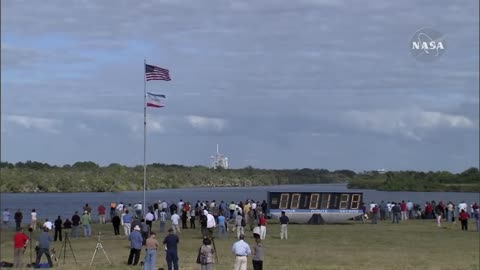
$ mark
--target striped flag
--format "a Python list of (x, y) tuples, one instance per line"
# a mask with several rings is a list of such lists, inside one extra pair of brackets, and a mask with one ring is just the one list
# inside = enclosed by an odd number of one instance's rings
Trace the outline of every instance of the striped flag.
[(167, 69), (161, 68), (156, 66), (145, 64), (145, 76), (147, 81), (154, 80), (161, 80), (170, 81), (171, 79), (169, 75), (169, 70)]
[(153, 107), (158, 108), (165, 107), (165, 106), (162, 100), (166, 98), (166, 96), (164, 95), (159, 94), (147, 93), (147, 107)]

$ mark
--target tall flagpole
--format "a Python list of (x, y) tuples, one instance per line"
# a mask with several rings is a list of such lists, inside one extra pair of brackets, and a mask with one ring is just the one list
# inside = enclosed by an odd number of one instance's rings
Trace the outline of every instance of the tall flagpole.
[(143, 192), (143, 217), (145, 217), (146, 201), (146, 108), (146, 102), (147, 104), (146, 97), (146, 59), (144, 59), (144, 67), (143, 65), (144, 73), (144, 158), (144, 174), (143, 185), (144, 183)]

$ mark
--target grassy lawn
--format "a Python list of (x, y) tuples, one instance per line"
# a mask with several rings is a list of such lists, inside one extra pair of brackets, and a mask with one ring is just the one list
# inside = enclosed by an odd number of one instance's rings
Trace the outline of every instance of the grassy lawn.
[[(431, 269), (440, 270), (467, 269), (475, 270), (480, 269), (479, 260), (480, 233), (474, 232), (475, 224), (472, 220), (469, 225), (470, 231), (466, 232), (460, 230), (460, 224), (448, 224), (439, 229), (433, 220), (413, 220), (396, 225), (386, 221), (376, 225), (357, 223), (342, 225), (289, 225), (289, 240), (279, 240), (279, 224), (270, 224), (267, 228), (267, 238), (264, 243), (266, 255), (263, 269), (392, 269)], [(63, 262), (63, 256), (59, 257), (60, 264), (55, 269), (140, 269), (140, 266), (132, 267), (126, 265), (129, 249), (129, 243), (124, 236), (114, 236), (111, 224), (93, 226), (95, 237), (89, 238), (70, 239), (78, 262), (76, 266), (68, 246), (65, 265)], [(185, 230), (180, 234), (179, 269), (201, 269), (195, 262), (197, 250), (201, 243), (200, 230)], [(228, 240), (215, 239), (219, 260), (214, 269), (233, 269), (234, 256), (231, 252), (231, 247), (234, 241), (234, 236), (231, 232)], [(0, 260), (13, 261), (13, 229), (1, 231)], [(97, 241), (96, 233), (102, 231), (102, 243), (113, 265), (109, 266), (102, 252), (97, 253), (93, 266), (89, 266)], [(157, 267), (166, 267), (164, 252), (158, 252)], [(58, 253), (62, 248), (62, 241), (53, 244)], [(247, 231), (247, 242), (253, 243), (251, 232)], [(29, 260), (29, 248), (24, 255), (24, 263)], [(160, 243), (166, 234), (157, 234)], [(39, 232), (33, 232), (34, 239), (38, 237)], [(158, 232), (158, 223), (155, 223), (154, 230)], [(144, 249), (140, 257), (144, 257)], [(249, 269), (253, 269), (250, 263)]]

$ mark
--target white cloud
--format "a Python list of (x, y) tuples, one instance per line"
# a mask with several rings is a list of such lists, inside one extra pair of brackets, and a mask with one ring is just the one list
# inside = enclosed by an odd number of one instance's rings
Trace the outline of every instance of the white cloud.
[(360, 129), (372, 131), (378, 133), (392, 135), (399, 134), (405, 137), (416, 140), (422, 140), (427, 131), (442, 128), (453, 129), (464, 128), (473, 128), (476, 126), (474, 122), (465, 116), (448, 114), (446, 113), (417, 110), (391, 111), (386, 110), (366, 111), (352, 110), (343, 114), (341, 118), (343, 122), (354, 126)]
[(89, 134), (93, 132), (93, 129), (86, 124), (84, 123), (78, 123), (76, 126), (77, 129), (84, 132), (89, 133)]
[(6, 115), (5, 119), (7, 123), (12, 123), (18, 126), (28, 129), (36, 129), (56, 134), (60, 133), (58, 126), (61, 122), (55, 119), (34, 117), (17, 115)]
[(186, 117), (187, 120), (191, 126), (197, 129), (204, 131), (214, 131), (218, 132), (223, 131), (227, 124), (227, 121), (223, 119), (217, 118), (211, 118), (199, 116), (191, 115)]

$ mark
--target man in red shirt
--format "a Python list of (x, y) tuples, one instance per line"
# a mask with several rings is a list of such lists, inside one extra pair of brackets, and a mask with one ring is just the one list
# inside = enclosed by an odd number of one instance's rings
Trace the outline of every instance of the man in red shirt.
[(400, 205), (401, 211), (401, 220), (407, 220), (407, 205), (405, 201), (403, 199)]
[(105, 224), (105, 219), (106, 209), (104, 205), (102, 203), (99, 207), (98, 205), (99, 222), (101, 224)]
[(459, 214), (459, 219), (461, 222), (461, 229), (467, 231), (468, 231), (468, 220), (470, 217), (468, 213), (467, 213), (463, 208)]
[(23, 268), (23, 263), (22, 263), (24, 251), (27, 246), (29, 240), (28, 236), (24, 233), (23, 228), (19, 227), (18, 229), (17, 227), (17, 232), (14, 236), (14, 267), (17, 268)]

